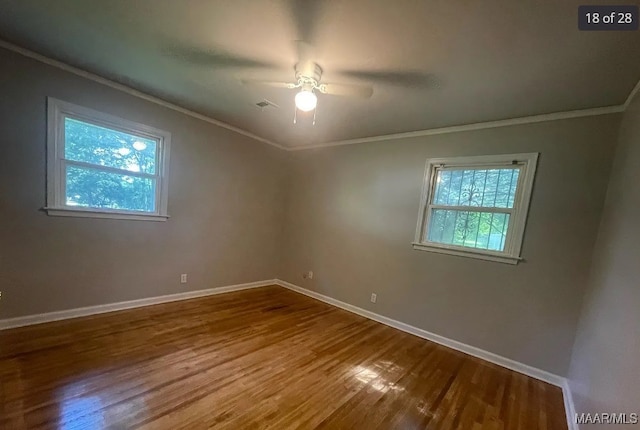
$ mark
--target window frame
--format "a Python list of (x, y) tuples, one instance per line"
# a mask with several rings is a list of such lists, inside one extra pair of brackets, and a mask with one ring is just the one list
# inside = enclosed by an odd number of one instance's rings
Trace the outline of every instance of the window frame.
[[(49, 216), (82, 217), (158, 221), (166, 221), (169, 217), (167, 212), (168, 202), (168, 176), (170, 156), (171, 133), (158, 129), (54, 98), (47, 97), (47, 160), (46, 205), (44, 209)], [(141, 172), (130, 172), (115, 168), (74, 161), (69, 162), (65, 157), (65, 118), (72, 119), (157, 141), (155, 175)], [(65, 167), (70, 164), (112, 173), (124, 173), (136, 177), (154, 178), (156, 182), (155, 193), (155, 211), (150, 212), (115, 209), (74, 206), (66, 204), (66, 182)]]
[[(528, 214), (533, 188), (539, 153), (523, 153), (519, 154), (507, 154), (480, 156), (433, 158), (427, 160), (425, 170), (415, 237), (412, 243), (413, 249), (512, 264), (516, 264), (522, 260), (521, 251)], [(510, 213), (510, 220), (503, 252), (440, 243), (427, 240), (430, 220), (433, 208), (438, 209), (439, 205), (433, 205), (434, 194), (438, 169), (447, 168), (488, 168), (511, 167), (515, 164), (521, 165), (521, 169), (514, 199), (513, 208), (501, 208), (495, 212), (504, 213)], [(452, 206), (451, 210), (462, 210), (462, 207)], [(473, 211), (474, 207), (470, 206), (463, 209)]]

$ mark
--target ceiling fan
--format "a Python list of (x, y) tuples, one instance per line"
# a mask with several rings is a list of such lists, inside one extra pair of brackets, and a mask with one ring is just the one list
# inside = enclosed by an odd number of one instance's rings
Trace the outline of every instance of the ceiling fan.
[[(296, 43), (297, 61), (294, 66), (294, 79), (290, 82), (240, 79), (242, 83), (248, 85), (264, 85), (272, 87), (291, 89), (299, 89), (294, 98), (296, 110), (307, 112), (315, 110), (318, 102), (317, 93), (323, 94), (364, 98), (370, 98), (373, 94), (373, 85), (346, 84), (326, 83), (322, 81), (323, 68), (314, 60), (312, 44), (315, 37), (316, 23), (320, 21), (319, 17), (323, 0), (287, 0), (291, 7), (291, 15), (297, 30), (298, 39)], [(169, 55), (178, 57), (191, 63), (198, 63), (209, 67), (243, 69), (277, 68), (279, 65), (257, 59), (246, 58), (219, 50), (210, 49), (204, 50), (191, 46), (180, 46), (173, 43), (163, 47)], [(432, 76), (421, 72), (401, 70), (337, 70), (336, 73), (346, 77), (374, 83), (416, 87), (433, 84)]]
[(324, 94), (365, 98), (370, 98), (373, 94), (373, 87), (369, 85), (343, 84), (327, 83), (322, 82), (322, 75), (323, 71), (319, 64), (310, 59), (310, 55), (311, 49), (310, 45), (303, 41), (297, 41), (298, 61), (294, 66), (295, 74), (295, 82), (261, 81), (263, 80), (241, 80), (242, 83), (248, 85), (263, 85), (280, 88), (296, 89), (300, 89), (294, 99), (296, 108), (304, 112), (308, 112), (315, 109), (318, 101), (316, 92)]

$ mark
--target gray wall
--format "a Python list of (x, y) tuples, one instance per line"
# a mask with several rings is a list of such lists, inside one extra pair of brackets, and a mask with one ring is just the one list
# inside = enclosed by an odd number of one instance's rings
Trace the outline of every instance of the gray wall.
[[(585, 298), (572, 359), (569, 377), (577, 412), (615, 412), (640, 413), (640, 203), (640, 96), (636, 98), (625, 113), (620, 131), (620, 137), (598, 238), (594, 255), (590, 286)], [(603, 425), (588, 425), (589, 429), (610, 428)], [(616, 428), (639, 428), (635, 426), (616, 426)]]
[[(285, 280), (343, 301), (427, 330), (560, 375), (566, 374), (595, 238), (605, 194), (620, 116), (608, 115), (476, 131), (296, 152), (292, 153), (281, 275)], [(510, 153), (541, 152), (522, 253), (525, 260), (517, 266), (414, 250), (410, 247), (414, 236), (425, 161), (432, 157)], [(302, 272), (313, 269), (314, 280), (303, 280)], [(369, 303), (371, 291), (378, 294), (378, 304)]]
[[(4, 318), (120, 301), (274, 278), (277, 274), (282, 226), (284, 152), (240, 135), (49, 66), (0, 49), (0, 284), (3, 295), (0, 305), (0, 318)], [(169, 193), (169, 222), (159, 222), (51, 217), (39, 210), (45, 203), (46, 96), (57, 98), (169, 131), (172, 135)], [(189, 273), (189, 282), (185, 286), (179, 283), (180, 273)]]
[[(609, 173), (620, 115), (610, 115), (435, 136), (286, 153), (218, 127), (0, 49), (0, 285), (3, 292), (0, 319), (279, 277), (310, 289), (436, 333), (562, 375), (566, 374)], [(173, 135), (168, 223), (49, 217), (39, 210), (45, 203), (46, 96), (51, 96), (170, 131)], [(412, 250), (412, 246), (425, 159), (430, 157), (506, 153), (511, 152), (542, 152), (523, 249), (524, 262), (516, 266)], [(590, 395), (604, 383), (603, 363), (622, 359), (620, 374), (632, 364), (638, 341), (629, 335), (621, 352), (600, 353), (597, 345), (612, 343), (607, 331), (638, 327), (632, 307), (638, 304), (638, 291), (633, 289), (633, 239), (628, 233), (638, 194), (623, 195), (621, 184), (636, 180), (640, 161), (637, 123), (638, 101), (626, 119), (613, 185), (609, 193), (607, 219), (629, 225), (615, 229), (603, 223), (591, 291), (586, 302), (571, 373), (580, 408), (599, 406)], [(609, 384), (602, 401), (617, 401)], [(189, 284), (179, 284), (179, 273), (189, 273)], [(314, 270), (314, 280), (302, 280), (303, 271)], [(378, 304), (369, 303), (370, 292), (378, 293)]]

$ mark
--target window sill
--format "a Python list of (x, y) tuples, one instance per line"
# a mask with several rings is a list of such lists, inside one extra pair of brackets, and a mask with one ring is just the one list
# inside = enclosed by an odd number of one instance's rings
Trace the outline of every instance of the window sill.
[(50, 216), (74, 217), (97, 218), (117, 219), (160, 222), (166, 221), (170, 216), (146, 213), (121, 212), (111, 211), (103, 211), (91, 209), (74, 209), (66, 207), (64, 208), (56, 208), (46, 207), (42, 209)]
[(501, 255), (469, 249), (452, 248), (422, 243), (416, 243), (412, 243), (413, 249), (457, 256), (484, 260), (516, 265), (522, 260), (522, 258), (508, 255)]

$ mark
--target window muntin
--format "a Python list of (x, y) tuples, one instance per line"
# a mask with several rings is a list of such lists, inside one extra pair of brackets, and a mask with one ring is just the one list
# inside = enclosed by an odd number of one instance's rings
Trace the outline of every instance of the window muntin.
[(512, 155), (486, 156), (428, 160), (421, 209), (414, 248), (515, 263), (518, 261), (538, 154), (518, 154)]
[(162, 220), (167, 218), (167, 172), (170, 138), (169, 133), (54, 99), (49, 99), (48, 169), (47, 176), (47, 211), (51, 215), (105, 217), (114, 218)]

